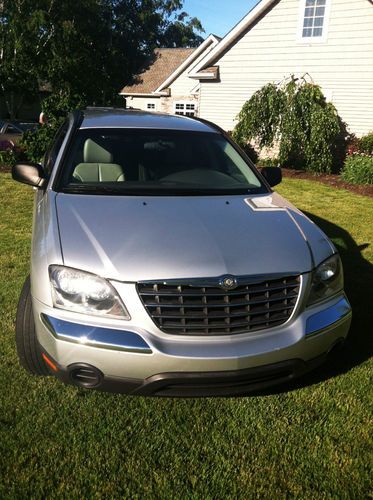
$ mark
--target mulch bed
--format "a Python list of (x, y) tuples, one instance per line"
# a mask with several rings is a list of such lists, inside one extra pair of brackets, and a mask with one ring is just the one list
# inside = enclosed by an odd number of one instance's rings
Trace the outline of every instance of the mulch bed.
[(284, 177), (317, 181), (335, 188), (345, 189), (358, 194), (370, 197), (373, 197), (373, 185), (353, 184), (348, 183), (343, 181), (339, 175), (331, 174), (327, 174), (313, 175), (302, 170), (295, 170), (282, 168), (282, 172)]

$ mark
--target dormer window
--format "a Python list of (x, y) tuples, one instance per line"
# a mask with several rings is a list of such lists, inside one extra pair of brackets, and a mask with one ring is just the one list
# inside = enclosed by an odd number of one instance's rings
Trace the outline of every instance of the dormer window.
[(327, 24), (328, 8), (328, 4), (330, 4), (330, 0), (303, 0), (302, 16), (301, 37), (302, 41), (313, 41), (324, 40), (326, 37)]

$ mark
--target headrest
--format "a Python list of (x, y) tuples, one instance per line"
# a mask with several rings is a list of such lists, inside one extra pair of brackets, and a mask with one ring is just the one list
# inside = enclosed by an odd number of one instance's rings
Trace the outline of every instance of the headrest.
[(84, 163), (112, 163), (113, 156), (110, 152), (106, 150), (91, 139), (87, 139), (84, 144)]

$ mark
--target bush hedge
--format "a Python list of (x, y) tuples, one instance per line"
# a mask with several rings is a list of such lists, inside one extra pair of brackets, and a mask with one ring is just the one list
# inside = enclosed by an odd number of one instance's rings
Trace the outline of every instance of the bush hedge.
[(48, 123), (35, 130), (25, 132), (20, 144), (24, 150), (26, 158), (30, 161), (38, 163), (42, 161), (43, 156), (48, 149), (58, 129), (65, 119), (69, 112), (77, 108), (84, 108), (87, 104), (81, 96), (75, 95), (65, 92), (66, 93), (53, 94), (42, 101), (42, 110), (48, 118)]
[(354, 154), (347, 157), (342, 170), (341, 175), (343, 180), (350, 183), (355, 184), (373, 184), (373, 156), (368, 156), (360, 154)]
[(373, 155), (373, 131), (372, 131), (358, 140), (358, 148), (361, 153), (364, 153), (369, 155)]
[(0, 168), (9, 168), (13, 166), (13, 164), (15, 164), (17, 160), (17, 156), (15, 151), (11, 149), (6, 149), (8, 150), (0, 151)]
[(22, 148), (24, 149), (25, 155), (27, 160), (36, 163), (41, 163), (43, 158), (57, 131), (59, 126), (64, 121), (63, 120), (53, 120), (47, 125), (42, 126), (35, 130), (26, 131), (23, 135), (21, 142)]
[(275, 157), (273, 158), (262, 158), (258, 160), (257, 165), (257, 166), (261, 168), (264, 167), (277, 167), (281, 166), (281, 162), (280, 162), (279, 158)]

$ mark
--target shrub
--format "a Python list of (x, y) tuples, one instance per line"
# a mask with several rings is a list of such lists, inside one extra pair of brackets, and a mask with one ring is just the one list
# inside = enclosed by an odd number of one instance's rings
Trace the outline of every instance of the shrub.
[(373, 184), (373, 156), (366, 156), (357, 154), (353, 154), (355, 155), (348, 156), (346, 160), (343, 168), (341, 174), (343, 180), (350, 183), (357, 184)]
[(347, 149), (347, 153), (348, 155), (352, 155), (359, 152), (359, 139), (355, 136), (351, 136), (349, 142), (348, 140)]
[(279, 159), (275, 157), (276, 158), (265, 158), (259, 159), (258, 163), (257, 164), (258, 167), (277, 167), (280, 165), (280, 161)]
[(357, 144), (359, 152), (364, 153), (369, 155), (373, 155), (373, 131), (359, 139)]
[(15, 164), (17, 160), (17, 156), (15, 151), (12, 149), (8, 149), (6, 150), (0, 151), (0, 168), (10, 168)]
[(53, 94), (47, 98), (42, 103), (42, 109), (48, 118), (48, 124), (44, 125), (33, 131), (28, 131), (24, 133), (21, 142), (21, 146), (27, 159), (33, 162), (40, 163), (44, 155), (52, 141), (58, 129), (63, 122), (68, 112), (79, 107), (85, 107), (86, 103), (78, 96), (65, 93)]
[(52, 141), (60, 124), (64, 120), (58, 119), (60, 120), (52, 120), (48, 125), (44, 125), (35, 130), (29, 130), (24, 133), (21, 141), (21, 145), (24, 151), (25, 156), (27, 160), (36, 163), (41, 163), (44, 155)]
[[(257, 141), (260, 148), (272, 147), (278, 142), (279, 148), (279, 159), (282, 165), (290, 166), (301, 165), (308, 170), (316, 173), (331, 172), (334, 163), (333, 158), (340, 146), (342, 131), (341, 121), (333, 104), (327, 102), (319, 86), (308, 82), (303, 78), (297, 79), (292, 76), (288, 83), (276, 85), (272, 83), (266, 85), (259, 90), (244, 105), (238, 116), (239, 121), (233, 133), (234, 139), (241, 145), (253, 139)], [(346, 146), (342, 137), (342, 149)]]

